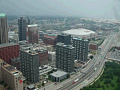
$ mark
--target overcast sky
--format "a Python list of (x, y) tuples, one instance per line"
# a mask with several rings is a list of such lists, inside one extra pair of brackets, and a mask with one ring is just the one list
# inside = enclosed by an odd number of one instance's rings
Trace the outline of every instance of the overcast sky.
[(29, 12), (29, 15), (44, 15), (61, 16), (81, 16), (85, 17), (102, 18), (118, 18), (120, 13), (120, 5), (119, 0), (1, 0), (0, 5), (0, 12), (4, 12), (8, 14), (9, 15), (27, 15)]

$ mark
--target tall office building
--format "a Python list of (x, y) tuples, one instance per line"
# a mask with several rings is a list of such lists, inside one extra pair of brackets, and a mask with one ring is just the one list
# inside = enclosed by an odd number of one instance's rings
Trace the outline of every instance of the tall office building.
[(57, 42), (60, 42), (65, 44), (66, 45), (70, 45), (71, 43), (71, 35), (61, 34), (62, 35), (58, 35), (57, 40)]
[(30, 23), (30, 19), (25, 17), (20, 17), (18, 20), (18, 27), (19, 37), (19, 41), (26, 40), (26, 33), (27, 25), (31, 24)]
[(8, 36), (7, 23), (7, 15), (3, 13), (1, 13), (0, 16), (0, 44), (4, 43), (8, 43)]
[(57, 43), (56, 46), (56, 68), (60, 69), (67, 72), (72, 73), (74, 70), (74, 54), (75, 48), (70, 45), (64, 45), (64, 43)]
[(32, 49), (31, 50), (21, 49), (20, 52), (20, 69), (23, 74), (23, 76), (25, 76), (28, 82), (29, 81), (31, 83), (35, 83), (39, 82), (39, 55), (40, 54), (36, 53), (37, 52)]
[(73, 40), (72, 45), (73, 43), (73, 47), (75, 47), (75, 59), (83, 61), (86, 61), (87, 60), (88, 52), (88, 40), (84, 39), (76, 38), (71, 39)]
[(37, 24), (33, 24), (35, 25), (27, 25), (27, 39), (26, 39), (28, 43), (33, 43), (31, 44), (38, 43), (38, 38), (39, 40), (38, 35), (39, 37), (38, 32), (38, 28)]
[(23, 82), (22, 80), (23, 76), (21, 71), (20, 73), (20, 71), (16, 69), (12, 66), (8, 64), (1, 59), (0, 60), (0, 81), (5, 81), (3, 82), (9, 86), (7, 87), (9, 87), (13, 90), (23, 90)]

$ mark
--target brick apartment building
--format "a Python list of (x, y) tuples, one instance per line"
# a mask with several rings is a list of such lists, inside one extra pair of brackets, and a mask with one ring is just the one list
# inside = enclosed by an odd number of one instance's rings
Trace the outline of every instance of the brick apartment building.
[(52, 36), (46, 35), (44, 35), (44, 40), (43, 41), (45, 44), (56, 45), (57, 41), (57, 38)]
[(19, 57), (19, 44), (13, 43), (6, 43), (4, 44), (0, 44), (0, 58), (2, 59), (9, 64), (11, 63), (11, 59), (17, 57)]
[(48, 51), (43, 49), (39, 50), (36, 50), (39, 55), (39, 60), (40, 66), (47, 64), (48, 64)]

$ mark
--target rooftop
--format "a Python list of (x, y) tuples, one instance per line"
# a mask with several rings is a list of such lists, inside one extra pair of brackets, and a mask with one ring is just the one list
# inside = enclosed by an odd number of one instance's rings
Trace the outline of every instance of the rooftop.
[(78, 29), (73, 29), (65, 31), (63, 31), (64, 34), (77, 35), (81, 35), (79, 36), (83, 35), (86, 35), (95, 34), (95, 32), (90, 30), (80, 28)]
[(8, 43), (0, 44), (0, 47), (12, 46), (13, 45), (19, 45), (16, 43), (10, 42), (12, 43)]
[(16, 69), (14, 67), (9, 65), (10, 66), (8, 66), (5, 68), (9, 71), (14, 71)]
[(14, 61), (18, 63), (19, 61), (20, 63), (20, 57), (16, 57), (18, 58), (12, 58), (11, 61)]
[(49, 75), (51, 75), (55, 77), (60, 77), (67, 74), (66, 72), (62, 71), (59, 71), (55, 72)]
[(60, 42), (55, 45), (65, 47), (71, 49), (75, 48), (71, 45), (66, 45), (63, 43)]
[(0, 18), (6, 17), (6, 14), (4, 13), (0, 13)]
[(32, 25), (28, 25), (28, 27), (36, 27), (37, 25), (38, 24), (34, 24)]
[(41, 53), (48, 52), (47, 50), (43, 49), (38, 49), (34, 51)]
[(86, 39), (76, 38), (72, 38), (78, 40), (89, 41)]
[(55, 39), (56, 37), (48, 35), (44, 35), (44, 37), (48, 38)]
[(34, 85), (29, 85), (28, 88), (30, 89), (34, 88)]

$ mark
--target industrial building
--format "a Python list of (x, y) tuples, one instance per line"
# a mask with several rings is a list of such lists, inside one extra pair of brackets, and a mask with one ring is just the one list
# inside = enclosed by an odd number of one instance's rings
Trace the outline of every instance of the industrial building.
[(76, 60), (81, 61), (86, 61), (87, 60), (88, 52), (88, 43), (89, 43), (87, 39), (73, 38), (72, 41), (73, 39), (72, 45), (73, 43), (73, 47), (75, 47), (75, 52), (74, 56)]
[(0, 44), (7, 43), (8, 43), (8, 35), (7, 22), (7, 15), (4, 13), (0, 13)]
[(64, 43), (57, 43), (56, 46), (56, 68), (60, 69), (66, 72), (72, 73), (74, 70), (74, 56), (75, 48), (70, 45), (64, 45)]

